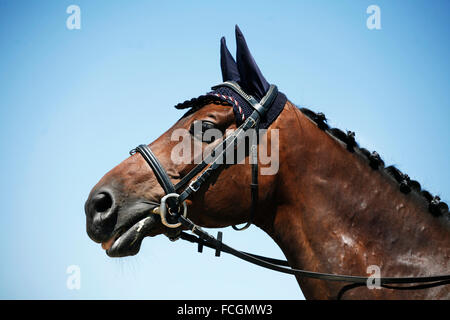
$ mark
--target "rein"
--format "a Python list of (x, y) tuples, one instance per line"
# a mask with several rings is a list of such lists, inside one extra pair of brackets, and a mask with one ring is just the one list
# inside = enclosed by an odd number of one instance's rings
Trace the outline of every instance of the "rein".
[[(152, 151), (147, 145), (141, 145), (130, 151), (130, 156), (139, 152), (152, 169), (159, 183), (166, 194), (161, 200), (160, 206), (154, 209), (152, 213), (160, 215), (162, 224), (168, 228), (167, 235), (171, 241), (181, 239), (198, 244), (198, 252), (202, 252), (204, 245), (216, 250), (216, 256), (223, 252), (233, 255), (241, 259), (256, 265), (279, 272), (307, 278), (352, 283), (342, 288), (336, 297), (340, 299), (347, 290), (366, 285), (369, 281), (376, 279), (380, 281), (380, 287), (399, 290), (416, 290), (450, 284), (450, 275), (444, 275), (417, 277), (383, 277), (379, 278), (322, 273), (291, 268), (287, 261), (269, 258), (237, 250), (222, 242), (222, 232), (218, 232), (217, 238), (207, 233), (200, 227), (187, 218), (187, 206), (185, 200), (197, 192), (213, 173), (223, 165), (222, 159), (236, 144), (248, 129), (256, 129), (256, 134), (253, 138), (251, 146), (252, 172), (251, 193), (251, 219), (242, 227), (231, 226), (236, 230), (246, 230), (251, 224), (255, 213), (258, 200), (258, 155), (257, 150), (258, 142), (257, 138), (260, 119), (265, 116), (278, 94), (278, 90), (275, 85), (271, 85), (265, 96), (259, 102), (252, 96), (246, 94), (236, 81), (227, 81), (211, 88), (227, 87), (231, 89), (246, 101), (254, 110), (248, 118), (239, 126), (237, 130), (224, 139), (211, 153), (214, 157), (212, 161), (204, 160), (194, 168), (174, 186), (166, 171)], [(417, 284), (410, 286), (392, 286), (392, 284)], [(191, 231), (194, 235), (182, 231), (182, 227)]]

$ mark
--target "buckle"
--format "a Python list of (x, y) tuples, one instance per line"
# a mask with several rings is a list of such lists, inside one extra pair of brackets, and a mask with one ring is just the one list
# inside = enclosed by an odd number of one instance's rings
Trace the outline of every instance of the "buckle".
[(250, 127), (251, 128), (252, 128), (256, 126), (257, 121), (252, 118), (249, 118), (249, 119), (252, 123)]
[[(161, 200), (160, 206), (158, 212), (159, 210), (159, 216), (160, 214), (162, 224), (169, 228), (177, 228), (181, 226), (181, 222), (175, 223), (169, 223), (167, 220), (167, 214), (171, 214), (170, 213), (166, 205), (166, 202), (168, 198), (174, 198), (178, 199), (180, 195), (176, 193), (172, 193), (165, 195)], [(183, 213), (181, 214), (185, 217), (186, 217), (187, 213), (187, 206), (185, 200), (182, 204), (183, 208)]]
[(193, 192), (197, 192), (199, 189), (201, 185), (199, 183), (197, 186), (193, 186), (197, 183), (196, 179), (195, 181), (193, 181), (189, 184), (188, 188), (192, 190)]
[(242, 130), (245, 131), (251, 128), (254, 128), (256, 126), (257, 122), (257, 120), (256, 120), (251, 117), (250, 117), (245, 120), (246, 121), (244, 127), (242, 127)]

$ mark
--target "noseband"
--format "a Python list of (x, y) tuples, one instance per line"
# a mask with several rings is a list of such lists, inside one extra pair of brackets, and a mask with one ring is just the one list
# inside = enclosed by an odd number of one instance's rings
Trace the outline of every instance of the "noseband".
[[(276, 85), (271, 85), (265, 96), (258, 102), (254, 97), (247, 94), (243, 91), (239, 84), (233, 81), (228, 81), (211, 88), (214, 90), (223, 86), (231, 89), (248, 103), (254, 110), (248, 118), (239, 126), (237, 130), (223, 140), (210, 154), (214, 155), (212, 161), (204, 160), (194, 168), (175, 185), (148, 145), (141, 145), (130, 151), (130, 154), (140, 153), (152, 169), (165, 194), (161, 201), (160, 206), (154, 209), (153, 213), (160, 215), (162, 224), (169, 228), (167, 235), (173, 242), (179, 238), (192, 242), (198, 243), (198, 251), (202, 252), (203, 246), (216, 249), (216, 256), (220, 256), (220, 252), (226, 252), (246, 261), (275, 271), (302, 277), (352, 283), (342, 287), (337, 296), (339, 300), (347, 290), (367, 285), (369, 278), (365, 277), (322, 273), (290, 268), (287, 261), (269, 258), (240, 251), (222, 243), (222, 235), (220, 231), (217, 238), (213, 237), (187, 218), (187, 208), (185, 200), (198, 191), (203, 183), (207, 181), (213, 172), (223, 165), (223, 157), (250, 128), (256, 129), (256, 137), (252, 138), (251, 153), (252, 158), (251, 209), (251, 218), (243, 228), (232, 227), (236, 230), (245, 230), (250, 226), (255, 213), (258, 200), (258, 163), (257, 144), (258, 128), (261, 118), (265, 116), (277, 96), (278, 92)], [(450, 284), (450, 274), (424, 277), (380, 277), (380, 286), (384, 288), (403, 290), (410, 290), (423, 289)], [(182, 232), (181, 227), (186, 228), (199, 237)], [(392, 286), (392, 284), (417, 284), (409, 286)], [(187, 184), (188, 186), (180, 192)]]

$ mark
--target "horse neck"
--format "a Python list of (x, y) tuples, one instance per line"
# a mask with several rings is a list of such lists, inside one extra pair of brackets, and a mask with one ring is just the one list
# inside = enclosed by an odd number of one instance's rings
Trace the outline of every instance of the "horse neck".
[[(448, 221), (434, 217), (427, 210), (425, 203), (414, 193), (406, 195), (400, 192), (397, 184), (380, 171), (371, 169), (364, 158), (358, 154), (349, 152), (342, 143), (320, 129), (293, 105), (288, 102), (283, 112), (274, 124), (280, 135), (280, 165), (277, 189), (274, 196), (277, 206), (275, 214), (261, 225), (279, 245), (292, 267), (321, 272), (352, 275), (367, 275), (367, 268), (372, 265), (379, 266), (382, 276), (398, 277), (403, 276), (422, 276), (444, 274), (449, 272), (450, 242)], [(446, 290), (441, 288), (416, 291), (369, 290), (364, 287), (351, 292), (359, 297), (391, 297), (423, 298), (428, 294), (450, 296), (448, 285)], [(334, 298), (343, 284), (318, 280), (298, 279), (306, 298)]]

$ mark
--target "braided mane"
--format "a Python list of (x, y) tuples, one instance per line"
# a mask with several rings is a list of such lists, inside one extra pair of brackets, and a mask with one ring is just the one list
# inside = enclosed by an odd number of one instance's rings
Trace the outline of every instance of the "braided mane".
[(364, 148), (359, 147), (355, 139), (355, 133), (351, 131), (345, 133), (341, 130), (336, 128), (331, 128), (327, 123), (327, 119), (323, 113), (317, 113), (309, 109), (298, 107), (300, 111), (317, 125), (319, 129), (327, 132), (331, 135), (345, 144), (349, 152), (355, 152), (356, 149), (366, 159), (369, 166), (374, 170), (379, 170), (385, 173), (390, 178), (396, 181), (399, 186), (399, 190), (405, 194), (414, 193), (426, 202), (429, 212), (434, 216), (441, 216), (449, 214), (449, 208), (447, 204), (441, 201), (439, 196), (434, 196), (426, 190), (423, 190), (419, 182), (411, 179), (407, 174), (402, 173), (399, 169), (394, 166), (390, 166), (386, 167), (384, 162), (376, 151), (371, 152)]

